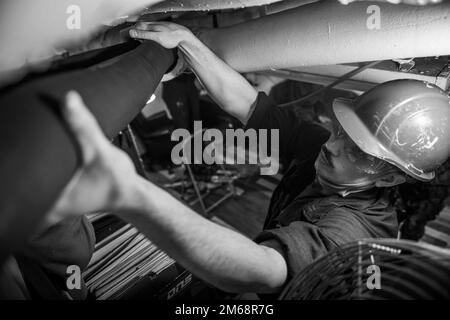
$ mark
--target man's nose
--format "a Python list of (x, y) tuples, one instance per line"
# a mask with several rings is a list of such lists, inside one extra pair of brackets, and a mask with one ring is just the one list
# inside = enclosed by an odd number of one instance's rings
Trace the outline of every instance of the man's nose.
[(325, 144), (322, 147), (323, 152), (327, 154), (327, 155), (331, 155), (335, 157), (338, 157), (340, 153), (340, 144), (335, 140), (331, 141), (329, 141)]

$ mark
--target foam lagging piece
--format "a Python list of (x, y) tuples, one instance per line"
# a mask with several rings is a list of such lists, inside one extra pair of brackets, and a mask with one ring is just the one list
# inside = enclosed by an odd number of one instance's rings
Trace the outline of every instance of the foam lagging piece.
[(0, 262), (9, 254), (21, 246), (37, 227), (71, 178), (80, 162), (80, 153), (77, 145), (61, 117), (58, 111), (67, 91), (76, 90), (81, 94), (85, 103), (97, 119), (106, 136), (112, 138), (132, 120), (146, 103), (156, 88), (164, 74), (173, 63), (175, 58), (173, 52), (153, 42), (145, 42), (135, 49), (119, 57), (87, 69), (47, 76), (31, 81), (2, 93), (0, 100)]
[(117, 43), (109, 46), (78, 53), (62, 59), (55, 59), (48, 68), (41, 70), (38, 69), (34, 70), (29, 70), (26, 76), (15, 82), (4, 84), (0, 89), (0, 96), (14, 88), (15, 88), (35, 79), (67, 72), (88, 68), (94, 65), (99, 64), (107, 60), (120, 57), (122, 55), (137, 48), (141, 43), (137, 41), (126, 41), (128, 42)]

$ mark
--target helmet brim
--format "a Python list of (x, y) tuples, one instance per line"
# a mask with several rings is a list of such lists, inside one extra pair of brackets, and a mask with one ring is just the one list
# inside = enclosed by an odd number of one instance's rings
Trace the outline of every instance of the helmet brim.
[(333, 101), (333, 111), (337, 119), (342, 127), (348, 135), (362, 151), (373, 156), (388, 162), (400, 169), (407, 174), (421, 181), (431, 181), (435, 176), (434, 172), (420, 172), (417, 170), (413, 170), (410, 165), (406, 163), (391, 151), (385, 148), (363, 123), (353, 109), (352, 100), (348, 99), (338, 98)]

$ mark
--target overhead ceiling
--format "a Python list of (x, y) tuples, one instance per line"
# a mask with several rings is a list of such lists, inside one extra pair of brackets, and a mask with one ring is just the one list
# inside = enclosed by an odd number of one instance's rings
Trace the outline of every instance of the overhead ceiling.
[[(24, 0), (0, 0), (0, 38), (2, 42), (0, 49), (0, 84), (4, 73), (15, 72), (19, 68), (30, 63), (44, 60), (54, 54), (54, 48), (64, 46), (71, 42), (76, 42), (86, 38), (103, 23), (128, 15), (140, 15), (144, 13), (177, 13), (193, 11), (230, 11), (233, 9), (264, 7), (265, 15), (317, 1), (319, 0), (183, 0), (168, 0), (164, 1), (156, 0), (38, 0), (34, 1)], [(73, 6), (79, 7), (82, 18), (82, 27), (78, 29), (69, 29), (66, 23), (71, 14), (69, 8)], [(377, 2), (383, 2), (417, 4), (425, 4), (450, 1), (450, 0), (381, 0)], [(326, 2), (338, 1), (345, 4), (356, 0), (327, 0)]]
[(281, 2), (281, 0), (177, 0), (179, 1), (171, 0), (167, 0), (158, 3), (149, 7), (148, 12), (160, 12), (183, 11), (194, 11), (217, 10), (232, 9), (249, 7), (256, 6), (266, 5), (271, 4), (277, 2)]

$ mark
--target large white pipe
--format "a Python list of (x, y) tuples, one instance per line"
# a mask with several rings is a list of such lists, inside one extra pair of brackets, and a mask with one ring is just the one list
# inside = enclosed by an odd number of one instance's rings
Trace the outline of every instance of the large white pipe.
[(450, 3), (426, 6), (395, 5), (379, 2), (356, 2), (349, 5), (343, 5), (333, 1), (324, 1), (303, 6), (222, 29), (210, 30), (201, 34), (201, 39), (231, 66), (241, 72), (248, 72), (279, 68), (334, 64), (401, 58), (450, 55)]

